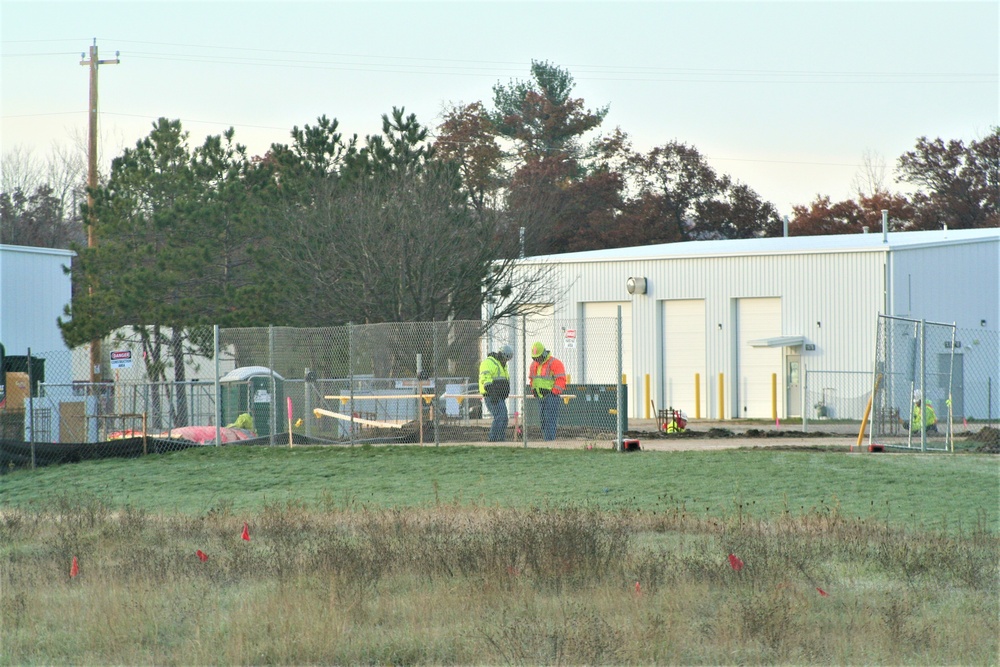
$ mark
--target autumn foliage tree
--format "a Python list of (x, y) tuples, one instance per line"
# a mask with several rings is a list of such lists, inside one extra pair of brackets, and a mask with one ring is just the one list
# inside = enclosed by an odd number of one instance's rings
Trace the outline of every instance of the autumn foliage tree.
[(907, 229), (937, 229), (946, 225), (951, 228), (1000, 227), (1000, 126), (994, 128), (982, 139), (973, 141), (967, 146), (960, 140), (950, 140), (919, 138), (916, 147), (899, 158), (897, 180), (918, 186), (919, 190), (912, 197), (914, 219)]

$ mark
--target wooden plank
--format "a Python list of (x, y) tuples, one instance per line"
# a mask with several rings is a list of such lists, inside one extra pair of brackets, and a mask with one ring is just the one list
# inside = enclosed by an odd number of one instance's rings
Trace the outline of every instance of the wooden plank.
[(403, 421), (396, 421), (392, 422), (371, 420), (338, 413), (319, 408), (313, 410), (315, 416), (327, 416), (343, 420), (372, 426), (390, 428), (401, 428), (411, 422)]

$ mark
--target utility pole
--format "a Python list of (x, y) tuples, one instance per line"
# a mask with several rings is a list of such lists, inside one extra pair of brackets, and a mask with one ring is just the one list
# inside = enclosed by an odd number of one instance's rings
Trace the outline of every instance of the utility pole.
[[(89, 51), (89, 60), (81, 60), (80, 64), (90, 67), (89, 115), (88, 168), (88, 216), (87, 233), (88, 249), (96, 246), (94, 228), (96, 221), (93, 216), (93, 208), (94, 204), (93, 191), (98, 187), (97, 156), (98, 152), (97, 139), (98, 85), (98, 66), (104, 64), (119, 64), (119, 57), (117, 50), (114, 60), (99, 60), (95, 37)], [(101, 347), (101, 342), (98, 338), (91, 342), (90, 357), (90, 370), (91, 384), (100, 381)], [(83, 59), (87, 54), (80, 54)]]

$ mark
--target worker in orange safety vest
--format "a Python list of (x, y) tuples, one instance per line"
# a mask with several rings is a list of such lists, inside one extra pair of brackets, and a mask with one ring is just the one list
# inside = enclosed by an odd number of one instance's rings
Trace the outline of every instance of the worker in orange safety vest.
[(540, 400), (540, 417), (543, 440), (550, 441), (555, 439), (561, 402), (561, 394), (565, 392), (566, 382), (566, 376), (564, 364), (553, 356), (541, 342), (535, 342), (531, 347), (532, 362), (529, 372), (529, 391), (535, 394)]

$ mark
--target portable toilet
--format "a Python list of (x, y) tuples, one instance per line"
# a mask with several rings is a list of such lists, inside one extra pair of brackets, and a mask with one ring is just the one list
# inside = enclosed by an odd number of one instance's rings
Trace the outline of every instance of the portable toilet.
[(271, 435), (276, 410), (282, 406), (285, 400), (284, 379), (281, 375), (264, 366), (248, 366), (234, 369), (220, 379), (220, 402), (223, 425), (231, 424), (243, 413), (249, 413), (253, 419), (255, 432), (260, 436)]

